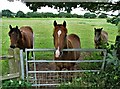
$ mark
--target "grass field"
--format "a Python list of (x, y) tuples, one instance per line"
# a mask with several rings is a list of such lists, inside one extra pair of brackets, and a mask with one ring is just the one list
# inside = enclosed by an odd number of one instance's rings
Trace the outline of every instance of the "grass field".
[(117, 34), (117, 26), (111, 24), (106, 22), (106, 19), (90, 19), (74, 18), (3, 18), (2, 21), (2, 53), (0, 54), (5, 55), (7, 54), (8, 47), (9, 49), (10, 42), (8, 34), (9, 30), (9, 25), (16, 26), (16, 25), (20, 27), (24, 25), (28, 25), (32, 27), (35, 35), (35, 48), (54, 48), (53, 43), (53, 39), (52, 35), (53, 31), (53, 21), (55, 20), (59, 23), (63, 23), (64, 19), (67, 22), (68, 34), (73, 33), (77, 34), (80, 38), (81, 42), (81, 47), (84, 48), (94, 48), (94, 40), (93, 42), (94, 34), (94, 27), (102, 27), (108, 32), (109, 36), (109, 40), (114, 42), (115, 38), (115, 37)]
[[(16, 26), (16, 25), (20, 27), (24, 25), (28, 25), (32, 27), (35, 35), (35, 48), (54, 48), (53, 43), (53, 35), (52, 37), (53, 31), (53, 27), (54, 29), (53, 23), (55, 19), (58, 23), (63, 23), (64, 19), (67, 23), (68, 34), (73, 33), (77, 34), (80, 38), (81, 42), (81, 48), (94, 48), (94, 27), (103, 27), (105, 31), (107, 31), (109, 35), (109, 40), (114, 42), (115, 41), (115, 37), (117, 34), (117, 26), (111, 24), (106, 22), (106, 19), (91, 19), (73, 18), (3, 18), (2, 21), (2, 51), (0, 56), (2, 55), (6, 55), (8, 54), (8, 50), (9, 48), (10, 42), (8, 34), (9, 30), (9, 25)], [(3, 74), (6, 74), (6, 71), (8, 71), (8, 65), (6, 61), (2, 61), (0, 64), (2, 64)], [(49, 58), (51, 55), (51, 53), (47, 52), (49, 53), (46, 53)], [(44, 56), (42, 53), (40, 54)], [(1, 72), (1, 68), (0, 70)]]

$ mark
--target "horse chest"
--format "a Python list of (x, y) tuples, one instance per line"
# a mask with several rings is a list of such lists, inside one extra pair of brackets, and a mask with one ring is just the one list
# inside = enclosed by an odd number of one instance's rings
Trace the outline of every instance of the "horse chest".
[(70, 60), (74, 59), (74, 54), (73, 56), (74, 52), (63, 52), (63, 54), (58, 58), (54, 58), (57, 60)]

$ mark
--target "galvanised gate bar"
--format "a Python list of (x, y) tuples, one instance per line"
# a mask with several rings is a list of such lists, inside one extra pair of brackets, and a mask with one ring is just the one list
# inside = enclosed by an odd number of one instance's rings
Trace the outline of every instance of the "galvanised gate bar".
[[(27, 54), (28, 50), (30, 53), (31, 51), (36, 52), (53, 52), (56, 50), (54, 49), (26, 49), (25, 52), (25, 57), (24, 59), (23, 50), (20, 50), (21, 67), (21, 75), (22, 79), (24, 79), (32, 83), (32, 86), (53, 86), (58, 85), (62, 83), (70, 82), (72, 78), (73, 79), (79, 77), (81, 77), (82, 74), (80, 73), (89, 72), (99, 72), (99, 71), (104, 69), (106, 58), (106, 53), (107, 53), (105, 49), (63, 49), (63, 51), (80, 51), (80, 53), (85, 52), (103, 52), (103, 59), (101, 60), (74, 60), (76, 61), (68, 60), (52, 60), (54, 59), (49, 60), (45, 59), (47, 60), (42, 60), (38, 59), (40, 60), (35, 59), (35, 57), (29, 60), (27, 58)], [(69, 63), (70, 62), (74, 62), (78, 64), (81, 63), (101, 63), (101, 67), (98, 69), (88, 69), (82, 70), (84, 69), (78, 69), (80, 68), (73, 70), (66, 70), (58, 71), (53, 68), (52, 70), (51, 67), (55, 66), (56, 61), (57, 62), (65, 62)], [(48, 64), (50, 68), (47, 68), (47, 67), (43, 69), (41, 68), (43, 67), (42, 63), (45, 63), (46, 67)], [(34, 66), (33, 67), (31, 70), (30, 65)], [(37, 67), (38, 65), (41, 65), (38, 69)], [(24, 62), (25, 59), (25, 63)]]

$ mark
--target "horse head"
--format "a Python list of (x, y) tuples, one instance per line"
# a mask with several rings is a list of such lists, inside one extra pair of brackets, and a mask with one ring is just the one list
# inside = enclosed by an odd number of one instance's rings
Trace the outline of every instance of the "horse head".
[(101, 33), (103, 28), (96, 28), (98, 29), (94, 28), (95, 32), (95, 36), (94, 40), (96, 44), (100, 44), (101, 38)]
[(14, 28), (13, 29), (11, 25), (9, 25), (10, 30), (8, 34), (9, 34), (10, 39), (11, 43), (10, 47), (12, 48), (16, 48), (19, 40), (21, 40), (19, 39), (23, 37), (22, 36), (20, 30), (18, 28), (18, 26), (17, 26)]
[(53, 31), (54, 45), (56, 50), (55, 53), (55, 57), (58, 58), (62, 55), (62, 49), (64, 49), (66, 45), (66, 40), (67, 32), (66, 23), (64, 20), (63, 24), (57, 24), (56, 20), (55, 22), (54, 20), (54, 33)]

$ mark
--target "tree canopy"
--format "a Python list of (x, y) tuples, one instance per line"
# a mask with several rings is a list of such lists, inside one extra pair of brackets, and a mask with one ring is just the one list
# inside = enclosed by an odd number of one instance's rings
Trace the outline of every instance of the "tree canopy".
[[(23, 1), (26, 5), (27, 6), (31, 9), (31, 10), (36, 11), (42, 7), (43, 7), (47, 6), (58, 10), (59, 11), (63, 10), (68, 12), (69, 14), (72, 10), (72, 8), (82, 7), (84, 10), (88, 10), (92, 12), (99, 11), (113, 11), (120, 10), (120, 2), (119, 0), (115, 2), (112, 2), (112, 0), (106, 0), (102, 1), (104, 0), (99, 0), (95, 1), (97, 0), (90, 2), (90, 0), (86, 0), (82, 2), (83, 1), (77, 2), (63, 2), (65, 1), (57, 2), (41, 2), (38, 0), (40, 2), (33, 2), (35, 1), (31, 2), (26, 2), (26, 0), (20, 0)], [(12, 0), (7, 0), (10, 1), (14, 1)], [(76, 0), (78, 1), (80, 0)]]
[(84, 10), (88, 10), (92, 12), (99, 11), (113, 11), (120, 10), (120, 1), (119, 1), (115, 3), (109, 2), (26, 2), (26, 6), (28, 6), (31, 10), (36, 11), (42, 7), (43, 7), (47, 6), (52, 8), (53, 6), (53, 8), (58, 10), (59, 11), (63, 10), (68, 12), (69, 14), (72, 10), (72, 8), (82, 7)]
[(8, 10), (2, 10), (2, 16), (10, 17), (14, 17), (13, 16), (14, 13), (7, 9)]
[(24, 12), (20, 11), (17, 12), (15, 17), (25, 17), (25, 16)]

